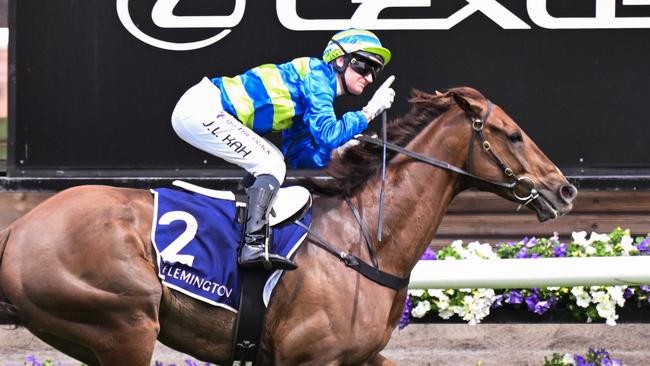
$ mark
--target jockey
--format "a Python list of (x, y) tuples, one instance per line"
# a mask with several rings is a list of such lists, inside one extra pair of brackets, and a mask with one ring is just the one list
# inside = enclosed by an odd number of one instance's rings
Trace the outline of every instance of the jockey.
[(195, 147), (243, 168), (256, 178), (247, 191), (247, 210), (238, 261), (242, 268), (257, 267), (270, 262), (274, 268), (288, 270), (298, 268), (292, 260), (273, 254), (266, 255), (268, 240), (268, 215), (276, 194), (285, 178), (286, 170), (283, 154), (272, 144), (260, 136), (272, 131), (282, 131), (283, 151), (291, 168), (324, 168), (330, 160), (332, 151), (366, 129), (370, 121), (392, 105), (395, 93), (390, 87), (393, 77), (378, 89), (363, 110), (344, 113), (340, 119), (336, 117), (333, 105), (335, 97), (345, 94), (360, 95), (366, 86), (374, 82), (378, 74), (391, 59), (391, 52), (383, 47), (376, 35), (366, 30), (349, 29), (335, 34), (328, 43), (321, 59), (308, 57), (298, 58), (283, 64), (268, 64), (256, 67), (236, 77), (205, 78), (185, 92), (178, 102), (172, 114), (172, 124), (175, 131), (182, 139)]

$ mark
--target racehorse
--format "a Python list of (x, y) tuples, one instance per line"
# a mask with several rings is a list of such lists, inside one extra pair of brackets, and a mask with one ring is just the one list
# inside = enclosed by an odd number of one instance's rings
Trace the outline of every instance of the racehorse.
[[(314, 237), (369, 262), (372, 251), (365, 246), (364, 231), (369, 234), (380, 270), (406, 279), (433, 238), (449, 204), (458, 193), (469, 187), (479, 187), (534, 209), (540, 222), (568, 213), (578, 192), (509, 115), (473, 88), (463, 87), (433, 94), (413, 90), (409, 113), (388, 123), (387, 141), (403, 151), (387, 150), (385, 170), (382, 174), (382, 143), (377, 145), (364, 141), (336, 153), (328, 169), (331, 179), (307, 182), (314, 191), (312, 232), (293, 257), (300, 269), (284, 273), (269, 302), (263, 341), (263, 364), (279, 365), (394, 365), (381, 354), (400, 318), (407, 294), (406, 287), (397, 290), (383, 286), (348, 268), (317, 244)], [(156, 256), (151, 244), (152, 198), (150, 191), (102, 186), (78, 186), (52, 196), (0, 233), (0, 321), (23, 326), (48, 344), (89, 365), (149, 366), (156, 340), (201, 360), (223, 364), (230, 357), (236, 316), (233, 312), (198, 301), (163, 286), (158, 278)], [(381, 178), (385, 177), (383, 236), (381, 242), (376, 244)], [(452, 168), (442, 169), (426, 160), (440, 159)], [(347, 201), (354, 206), (363, 224), (358, 222)]]

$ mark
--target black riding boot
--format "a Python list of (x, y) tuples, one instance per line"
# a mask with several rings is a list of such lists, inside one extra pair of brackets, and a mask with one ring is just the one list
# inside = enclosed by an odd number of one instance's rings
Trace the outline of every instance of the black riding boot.
[(273, 201), (277, 192), (279, 184), (275, 187), (264, 182), (265, 176), (260, 176), (251, 187), (246, 190), (247, 198), (246, 217), (239, 254), (238, 262), (240, 267), (247, 268), (256, 268), (263, 267), (268, 270), (273, 269), (292, 270), (297, 268), (297, 265), (292, 261), (279, 255), (268, 253), (271, 231), (268, 224), (268, 215)]

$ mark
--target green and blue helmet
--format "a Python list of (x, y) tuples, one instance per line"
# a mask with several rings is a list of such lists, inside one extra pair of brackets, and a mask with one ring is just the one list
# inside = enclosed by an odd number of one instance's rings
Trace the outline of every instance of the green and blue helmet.
[[(377, 36), (373, 33), (367, 30), (349, 29), (337, 33), (332, 37), (323, 53), (323, 60), (328, 63), (339, 57), (347, 54), (360, 53), (367, 57), (369, 56), (383, 67), (391, 61), (391, 53), (387, 48), (383, 47)], [(375, 55), (379, 57), (371, 57)]]

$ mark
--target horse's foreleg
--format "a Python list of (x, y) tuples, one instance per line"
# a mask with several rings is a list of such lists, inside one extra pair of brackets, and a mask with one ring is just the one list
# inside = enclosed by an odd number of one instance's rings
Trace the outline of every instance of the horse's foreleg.
[(129, 324), (125, 324), (117, 329), (111, 329), (101, 340), (101, 345), (94, 350), (101, 366), (150, 366), (156, 340), (159, 332), (159, 326), (157, 321), (134, 319), (133, 323)]
[(396, 364), (390, 360), (378, 353), (370, 359), (366, 365), (369, 366), (396, 366)]

